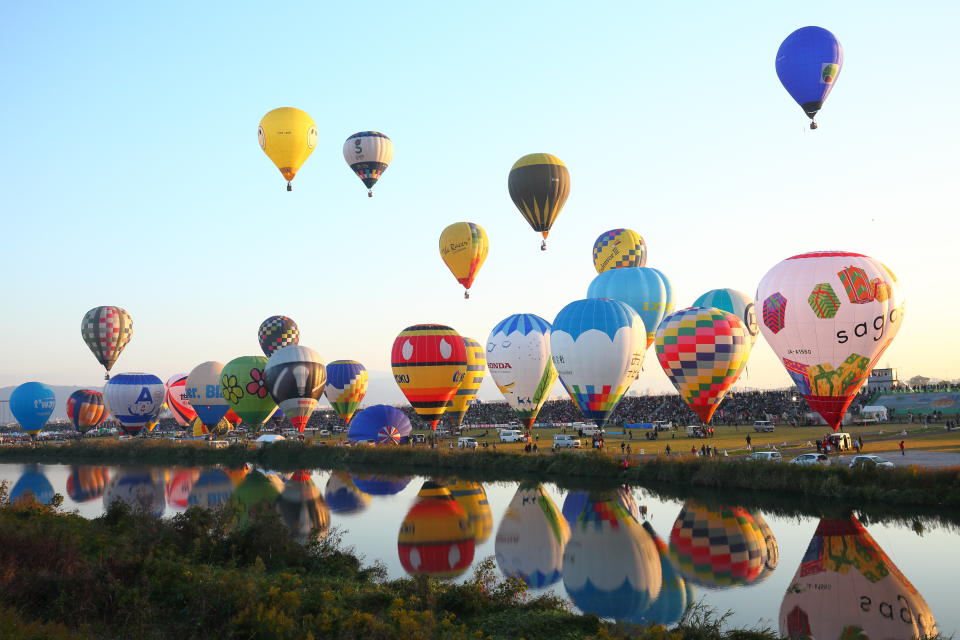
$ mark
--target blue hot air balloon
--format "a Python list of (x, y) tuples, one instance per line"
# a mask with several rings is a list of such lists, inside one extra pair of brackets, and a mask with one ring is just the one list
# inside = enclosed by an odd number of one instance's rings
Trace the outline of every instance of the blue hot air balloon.
[(26, 499), (30, 496), (41, 504), (50, 504), (54, 496), (54, 490), (49, 480), (37, 465), (26, 465), (23, 474), (14, 485), (10, 493), (9, 499), (13, 503)]
[(664, 275), (656, 269), (644, 267), (627, 267), (607, 271), (596, 276), (588, 288), (587, 298), (607, 298), (621, 301), (630, 306), (642, 319), (647, 333), (646, 344), (647, 348), (653, 343), (658, 326), (672, 306), (672, 294), (669, 283)]
[(836, 37), (828, 30), (815, 26), (807, 26), (794, 31), (781, 44), (776, 57), (776, 72), (782, 84), (811, 120), (811, 129), (817, 129), (814, 119), (835, 84), (843, 63), (843, 49)]
[(372, 441), (378, 444), (402, 444), (408, 441), (412, 428), (409, 418), (401, 411), (394, 407), (386, 405), (374, 405), (363, 410), (356, 415), (351, 422), (347, 437), (351, 442), (366, 441)]
[(356, 487), (360, 490), (372, 496), (379, 496), (394, 495), (400, 492), (409, 484), (411, 477), (400, 477), (374, 475), (370, 476), (353, 476), (352, 479)]
[(56, 407), (56, 398), (54, 392), (48, 385), (38, 382), (29, 382), (19, 385), (12, 393), (9, 400), (10, 410), (24, 432), (35, 435), (44, 427)]

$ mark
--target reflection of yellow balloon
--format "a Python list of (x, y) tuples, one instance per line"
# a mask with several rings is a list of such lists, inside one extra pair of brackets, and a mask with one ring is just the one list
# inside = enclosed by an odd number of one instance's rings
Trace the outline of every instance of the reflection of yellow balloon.
[(463, 285), (465, 289), (464, 297), (469, 298), (469, 290), (489, 251), (489, 244), (487, 236), (483, 228), (476, 224), (468, 222), (459, 222), (448, 226), (442, 231), (439, 241), (439, 248), (442, 259), (459, 283)]
[(292, 189), (290, 183), (302, 165), (312, 153), (316, 145), (318, 132), (316, 125), (311, 116), (304, 111), (291, 107), (282, 107), (269, 112), (262, 118), (258, 130), (258, 140), (261, 148), (277, 167), (287, 181), (287, 191)]
[(456, 501), (464, 510), (470, 522), (476, 543), (480, 544), (486, 541), (492, 532), (493, 518), (491, 510), (484, 487), (479, 482), (465, 481), (459, 481), (449, 486), (449, 491)]

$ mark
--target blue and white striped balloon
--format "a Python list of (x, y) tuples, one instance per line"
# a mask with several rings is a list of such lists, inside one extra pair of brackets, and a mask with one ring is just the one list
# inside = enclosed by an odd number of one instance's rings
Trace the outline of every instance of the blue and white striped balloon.
[(162, 408), (165, 395), (165, 387), (161, 379), (154, 375), (143, 373), (124, 373), (115, 376), (105, 385), (103, 395), (107, 409), (121, 424), (123, 431), (129, 435), (136, 435), (149, 423), (157, 418)]

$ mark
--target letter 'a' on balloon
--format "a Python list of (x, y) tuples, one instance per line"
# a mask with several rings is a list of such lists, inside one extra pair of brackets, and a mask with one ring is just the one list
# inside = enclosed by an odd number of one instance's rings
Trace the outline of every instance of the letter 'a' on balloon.
[(418, 415), (422, 418), (435, 430), (450, 401), (456, 393), (467, 371), (467, 356), (464, 341), (458, 333), (448, 326), (436, 324), (422, 324), (408, 327), (401, 332), (395, 340), (391, 352), (392, 371), (396, 382)]
[(543, 238), (540, 250), (546, 250), (546, 239), (570, 192), (570, 178), (568, 169), (560, 159), (555, 156), (544, 153), (536, 153), (523, 156), (512, 167), (508, 177), (508, 188), (510, 196), (515, 205), (534, 231), (540, 232)]
[(315, 123), (311, 116), (302, 110), (291, 107), (282, 107), (270, 111), (261, 119), (258, 129), (258, 141), (261, 148), (278, 169), (287, 181), (287, 192), (292, 190), (291, 182), (305, 161), (309, 158), (317, 144), (318, 131)]
[(843, 63), (843, 49), (836, 37), (828, 30), (815, 26), (808, 26), (796, 30), (785, 39), (778, 50), (775, 64), (777, 74), (783, 86), (811, 120), (810, 129), (816, 129), (817, 125), (814, 119), (834, 87)]
[(346, 162), (368, 189), (368, 198), (373, 196), (372, 189), (388, 167), (393, 158), (393, 145), (391, 139), (381, 132), (373, 131), (360, 131), (348, 137), (343, 146), (343, 155)]
[(84, 315), (81, 325), (81, 334), (84, 341), (99, 362), (106, 370), (105, 379), (109, 380), (109, 372), (130, 340), (133, 334), (133, 325), (131, 316), (126, 310), (115, 306), (100, 306), (90, 310)]
[(819, 413), (831, 428), (838, 430), (848, 407), (883, 353), (900, 330), (904, 314), (904, 302), (897, 278), (883, 263), (865, 255), (843, 251), (820, 251), (793, 256), (774, 266), (759, 283), (755, 299), (761, 314), (760, 331), (782, 363), (811, 409)]
[(464, 288), (464, 298), (469, 298), (469, 290), (476, 276), (487, 257), (489, 249), (487, 234), (481, 226), (470, 222), (459, 222), (450, 225), (443, 230), (439, 239), (439, 250), (442, 259), (455, 278)]

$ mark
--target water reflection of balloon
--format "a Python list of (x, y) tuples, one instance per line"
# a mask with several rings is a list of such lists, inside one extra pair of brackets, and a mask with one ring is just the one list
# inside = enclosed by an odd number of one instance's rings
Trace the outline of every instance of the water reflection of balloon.
[(765, 544), (764, 559), (763, 568), (753, 584), (757, 584), (765, 580), (774, 572), (778, 565), (779, 561), (779, 548), (778, 543), (769, 525), (760, 513), (756, 511), (751, 512), (760, 534)]
[(67, 496), (76, 503), (86, 502), (102, 496), (110, 479), (110, 473), (108, 467), (102, 466), (72, 466), (66, 485)]
[(24, 467), (23, 473), (11, 489), (9, 495), (10, 502), (14, 504), (32, 500), (45, 505), (50, 504), (55, 494), (53, 487), (49, 480), (38, 465), (32, 464)]
[(123, 373), (115, 376), (105, 385), (103, 393), (106, 408), (120, 423), (122, 430), (128, 435), (137, 435), (144, 428), (158, 417), (164, 400), (165, 388), (162, 381), (155, 375), (143, 373)]
[(890, 559), (858, 520), (852, 516), (848, 518), (824, 519), (820, 521), (781, 604), (779, 616), (780, 635), (791, 638), (929, 638), (938, 636), (936, 622), (929, 606), (906, 577)]
[(372, 496), (383, 496), (394, 495), (400, 492), (409, 484), (411, 477), (397, 477), (382, 475), (362, 475), (352, 477), (354, 485), (361, 491)]
[(432, 481), (424, 483), (415, 501), (402, 522), (398, 538), (398, 552), (401, 564), (409, 575), (423, 575), (441, 578), (452, 578), (463, 574), (474, 560), (475, 541), (468, 517), (447, 488)]
[(479, 482), (467, 481), (458, 481), (448, 486), (449, 491), (456, 501), (464, 510), (469, 520), (477, 545), (485, 542), (491, 534), (493, 526), (493, 518), (485, 489)]
[(110, 480), (104, 492), (103, 499), (104, 508), (109, 508), (112, 503), (118, 500), (125, 503), (135, 511), (141, 511), (152, 514), (158, 517), (163, 514), (165, 507), (165, 491), (166, 481), (163, 473), (155, 469), (131, 467), (133, 468), (120, 468)]
[(365, 493), (356, 487), (349, 475), (343, 472), (334, 471), (327, 482), (324, 493), (325, 499), (331, 511), (340, 515), (348, 515), (358, 513), (366, 509), (371, 500), (370, 495)]
[(497, 565), (506, 576), (518, 578), (531, 587), (540, 589), (560, 581), (564, 549), (570, 537), (570, 529), (554, 502), (541, 484), (521, 483), (501, 519), (496, 535), (495, 550)]
[(67, 417), (73, 424), (76, 430), (82, 434), (99, 425), (105, 417), (106, 412), (102, 392), (84, 389), (75, 391), (69, 396), (66, 406)]
[(186, 509), (189, 505), (189, 496), (195, 483), (199, 477), (200, 473), (199, 469), (188, 469), (176, 469), (171, 475), (169, 480), (166, 485), (166, 497), (167, 505), (174, 509), (181, 510)]
[(234, 490), (234, 483), (223, 469), (207, 469), (202, 471), (192, 486), (187, 499), (188, 506), (196, 506), (206, 509), (213, 509), (221, 507), (229, 500)]
[(313, 481), (308, 470), (297, 470), (286, 483), (277, 502), (277, 508), (285, 525), (289, 528), (294, 538), (303, 545), (315, 534), (319, 536), (325, 535), (330, 523), (330, 511), (319, 489)]
[(253, 518), (273, 510), (285, 483), (278, 475), (264, 473), (258, 470), (252, 470), (236, 488), (230, 500), (237, 509), (237, 524), (242, 526), (248, 523)]
[(617, 620), (628, 619), (638, 611), (647, 609), (661, 593), (663, 582), (660, 559), (653, 539), (627, 510), (616, 491), (591, 492), (587, 503), (573, 526), (570, 538), (563, 555), (563, 580), (565, 588), (573, 601), (582, 611)]
[(669, 557), (668, 546), (656, 533), (649, 522), (644, 521), (642, 525), (655, 544), (660, 561), (660, 568), (662, 576), (662, 587), (660, 593), (648, 607), (637, 611), (628, 618), (631, 623), (646, 625), (655, 624), (669, 627), (679, 622), (696, 600), (694, 586), (683, 577), (674, 566)]
[(492, 330), (487, 340), (486, 353), (487, 366), (496, 385), (519, 419), (528, 429), (532, 427), (557, 378), (557, 371), (551, 358), (550, 339), (551, 325), (544, 319), (534, 314), (514, 314), (499, 322)]

